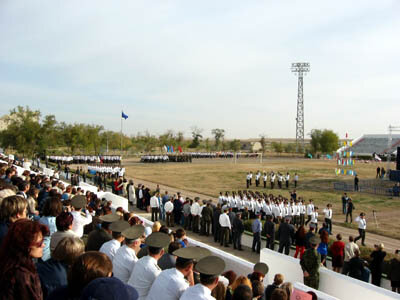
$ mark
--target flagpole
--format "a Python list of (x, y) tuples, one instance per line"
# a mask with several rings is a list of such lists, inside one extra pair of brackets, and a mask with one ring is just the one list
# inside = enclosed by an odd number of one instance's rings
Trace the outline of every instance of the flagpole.
[(122, 118), (123, 120), (122, 115), (122, 110), (121, 113), (121, 126), (120, 141), (120, 152), (122, 157), (122, 125), (123, 127)]

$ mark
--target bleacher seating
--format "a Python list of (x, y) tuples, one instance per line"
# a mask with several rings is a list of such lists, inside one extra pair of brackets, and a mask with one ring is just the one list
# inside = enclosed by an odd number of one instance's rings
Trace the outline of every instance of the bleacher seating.
[(366, 155), (372, 156), (373, 153), (379, 154), (383, 154), (388, 152), (392, 153), (396, 152), (397, 146), (400, 146), (400, 135), (392, 135), (392, 147), (388, 150), (388, 139), (389, 135), (385, 134), (367, 134), (369, 135), (364, 135), (360, 138), (354, 140), (350, 151), (353, 151), (355, 156), (359, 156)]

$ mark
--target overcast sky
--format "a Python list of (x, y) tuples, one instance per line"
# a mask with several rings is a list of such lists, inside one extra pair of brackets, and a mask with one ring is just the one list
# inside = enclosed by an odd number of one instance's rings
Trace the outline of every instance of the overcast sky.
[(120, 130), (121, 108), (129, 117), (124, 123), (124, 133), (133, 134), (146, 131), (160, 135), (168, 129), (183, 131), (187, 137), (193, 124), (203, 129), (204, 136), (210, 136), (211, 128), (224, 128), (228, 138), (257, 138), (261, 133), (271, 137), (295, 138), (297, 90), (297, 80), (290, 70), (291, 62), (311, 62), (311, 71), (304, 79), (305, 111), (305, 134), (315, 128), (331, 128), (343, 138), (346, 132), (353, 138), (365, 133), (387, 133), (388, 124), (400, 125), (400, 1), (396, 0), (278, 1), (212, 1), (204, 0), (200, 1), (68, 0), (0, 0), (0, 115), (19, 105), (41, 110), (43, 114), (54, 114), (59, 121), (101, 124), (107, 129)]

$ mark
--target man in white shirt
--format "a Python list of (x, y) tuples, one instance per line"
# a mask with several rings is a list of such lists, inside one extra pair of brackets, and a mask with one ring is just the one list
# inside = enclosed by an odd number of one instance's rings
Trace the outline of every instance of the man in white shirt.
[(311, 214), (311, 224), (313, 224), (315, 229), (315, 232), (318, 232), (318, 207), (316, 206), (315, 205), (314, 210)]
[(355, 242), (356, 244), (357, 240), (361, 239), (362, 241), (362, 245), (365, 246), (365, 236), (366, 224), (365, 213), (362, 212), (355, 220), (358, 224), (358, 226), (359, 236), (355, 238), (354, 242)]
[[(164, 252), (163, 248), (167, 246), (170, 242), (170, 238), (167, 234), (160, 232), (154, 232), (146, 238), (145, 244), (148, 246), (148, 255), (143, 257), (136, 262), (135, 266), (131, 275), (128, 281), (128, 284), (134, 287), (137, 291), (139, 295), (138, 300), (145, 300), (152, 285), (154, 281), (161, 272), (160, 268), (157, 264), (158, 260), (163, 256)], [(160, 295), (160, 299), (162, 299), (162, 295)]]
[(300, 205), (300, 225), (304, 225), (305, 223), (306, 205), (305, 207), (304, 202), (305, 201), (301, 200)]
[(219, 279), (219, 275), (224, 271), (225, 267), (225, 262), (221, 258), (214, 256), (208, 256), (203, 258), (197, 263), (195, 268), (200, 274), (200, 283), (186, 289), (186, 290), (181, 297), (180, 300), (215, 300), (215, 298), (211, 296), (211, 292), (218, 284)]
[(167, 227), (174, 227), (174, 218), (173, 213), (174, 205), (171, 200), (171, 198), (168, 198), (168, 201), (164, 204), (164, 208), (166, 213), (166, 221)]
[(308, 218), (306, 222), (305, 223), (306, 226), (311, 220), (311, 216), (314, 210), (314, 206), (312, 198), (311, 200), (310, 198), (309, 203), (306, 208), (307, 216)]
[(287, 172), (285, 179), (286, 188), (290, 188), (289, 187), (290, 174)]
[[(92, 223), (92, 217), (89, 211), (87, 209), (86, 211), (87, 202), (86, 197), (82, 195), (76, 195), (78, 196), (74, 196), (71, 200), (71, 206), (75, 209), (71, 213), (73, 217), (72, 230), (73, 231), (75, 232), (77, 236), (81, 238), (83, 235), (83, 227), (88, 224)], [(84, 212), (80, 210), (84, 209)]]
[(156, 194), (151, 197), (150, 201), (150, 205), (152, 214), (151, 218), (152, 222), (158, 221), (159, 203), (158, 199), (159, 197), (159, 193), (157, 192)]
[(117, 250), (121, 247), (121, 243), (124, 241), (125, 237), (120, 233), (131, 226), (130, 225), (127, 221), (120, 220), (112, 223), (109, 228), (112, 232), (112, 235), (113, 239), (105, 243), (100, 247), (99, 251), (107, 255), (110, 259), (112, 262)]
[(194, 203), (192, 205), (190, 209), (192, 217), (193, 223), (192, 228), (193, 232), (198, 233), (199, 231), (200, 210), (200, 206), (198, 202), (199, 202), (200, 198), (199, 197), (195, 197), (194, 199)]
[(275, 177), (277, 176), (272, 172), (270, 176), (270, 185), (271, 189), (274, 189)]
[(220, 240), (220, 244), (222, 247), (223, 243), (225, 247), (229, 247), (228, 243), (230, 230), (231, 230), (231, 225), (229, 217), (227, 214), (228, 209), (226, 208), (225, 208), (223, 213), (219, 216), (219, 223), (221, 227), (220, 231), (221, 231)]
[(328, 204), (326, 208), (323, 210), (325, 217), (325, 222), (327, 226), (328, 233), (331, 235), (332, 235), (332, 208), (331, 210), (332, 205), (330, 204)]
[(197, 252), (197, 247), (188, 247), (175, 250), (172, 254), (177, 257), (175, 267), (162, 271), (158, 277), (155, 280), (147, 296), (146, 300), (167, 300), (179, 300), (182, 295), (187, 288), (194, 285), (193, 272), (194, 261), (198, 256)]
[(141, 225), (136, 225), (124, 230), (122, 234), (125, 238), (125, 245), (124, 245), (118, 249), (112, 261), (113, 265), (113, 276), (121, 280), (122, 282), (127, 283), (129, 279), (134, 268), (135, 264), (138, 260), (136, 254), (139, 252), (142, 239), (144, 235), (144, 227)]
[(267, 181), (267, 175), (265, 171), (263, 174), (263, 185), (264, 189), (268, 188), (266, 187)]
[(346, 276), (349, 271), (349, 260), (355, 256), (355, 250), (359, 250), (359, 249), (358, 245), (354, 242), (354, 240), (353, 236), (349, 236), (349, 243), (346, 244), (344, 250), (344, 263), (342, 273), (343, 275), (344, 273)]

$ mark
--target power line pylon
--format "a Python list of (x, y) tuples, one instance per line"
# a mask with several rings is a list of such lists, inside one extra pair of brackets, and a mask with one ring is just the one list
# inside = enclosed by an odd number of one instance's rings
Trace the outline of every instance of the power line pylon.
[(300, 143), (304, 151), (304, 108), (303, 81), (303, 77), (306, 73), (310, 71), (310, 63), (292, 63), (291, 70), (294, 73), (298, 76), (298, 89), (297, 106), (296, 129), (296, 144), (297, 152), (299, 149), (299, 145)]

